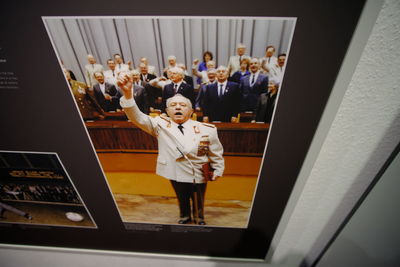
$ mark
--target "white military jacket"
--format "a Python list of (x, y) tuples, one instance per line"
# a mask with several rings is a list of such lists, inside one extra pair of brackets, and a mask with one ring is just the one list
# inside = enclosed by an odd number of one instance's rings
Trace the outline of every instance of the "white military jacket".
[(191, 120), (186, 121), (183, 125), (184, 134), (182, 134), (175, 123), (169, 117), (161, 116), (153, 118), (141, 112), (133, 99), (126, 100), (125, 97), (121, 97), (120, 103), (128, 117), (134, 124), (146, 132), (154, 136), (158, 139), (158, 148), (159, 152), (157, 162), (157, 168), (156, 173), (168, 179), (177, 181), (191, 183), (195, 180), (196, 183), (205, 183), (202, 171), (202, 165), (209, 162), (214, 170), (214, 174), (222, 177), (224, 169), (223, 148), (218, 138), (216, 126)]

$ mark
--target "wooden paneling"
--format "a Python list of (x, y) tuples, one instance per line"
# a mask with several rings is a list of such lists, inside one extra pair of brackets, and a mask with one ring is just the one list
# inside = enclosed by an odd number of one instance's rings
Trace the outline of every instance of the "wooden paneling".
[[(92, 122), (85, 122), (96, 150), (157, 150), (157, 140), (150, 135), (144, 132), (128, 121), (96, 121)], [(214, 123), (218, 129), (219, 138), (224, 148), (224, 153), (241, 155), (248, 154), (261, 156), (264, 151), (265, 144), (269, 126), (268, 124), (244, 123)]]

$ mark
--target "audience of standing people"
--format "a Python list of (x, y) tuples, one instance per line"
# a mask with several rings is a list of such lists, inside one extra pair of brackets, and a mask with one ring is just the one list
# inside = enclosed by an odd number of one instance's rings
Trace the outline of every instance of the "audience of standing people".
[[(157, 76), (156, 68), (149, 64), (147, 57), (141, 57), (136, 70), (132, 65), (132, 60), (125, 63), (122, 56), (117, 53), (106, 61), (107, 67), (106, 71), (91, 53), (87, 57), (88, 64), (84, 66), (84, 75), (86, 84), (71, 79), (69, 69), (66, 73), (77, 102), (81, 103), (79, 107), (86, 118), (103, 118), (104, 112), (120, 111), (119, 100), (123, 95), (117, 84), (118, 75), (122, 72), (129, 73), (134, 85), (134, 96), (142, 112), (148, 114), (158, 110), (162, 113), (166, 106), (166, 100), (176, 94), (180, 94), (188, 98), (197, 112), (203, 112), (203, 121), (237, 122), (240, 113), (253, 113), (253, 121), (270, 123), (276, 100), (277, 93), (282, 82), (286, 60), (286, 54), (282, 53), (275, 57), (276, 48), (272, 45), (267, 46), (263, 57), (257, 58), (246, 55), (246, 46), (238, 43), (235, 54), (228, 58), (227, 66), (217, 65), (212, 52), (206, 50), (203, 54), (202, 61), (194, 58), (192, 66), (192, 77), (188, 73), (185, 65), (177, 62), (177, 57), (173, 55), (167, 57), (167, 65), (161, 72), (163, 76)], [(91, 106), (89, 114), (87, 108)], [(86, 99), (83, 105), (82, 99)], [(83, 97), (78, 97), (80, 93)]]

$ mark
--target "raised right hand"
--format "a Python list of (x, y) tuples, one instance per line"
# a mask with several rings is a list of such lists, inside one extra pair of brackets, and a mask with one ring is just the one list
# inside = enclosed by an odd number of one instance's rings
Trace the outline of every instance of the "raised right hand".
[(126, 99), (129, 99), (133, 97), (133, 92), (132, 87), (133, 89), (133, 83), (131, 79), (129, 74), (126, 72), (120, 72), (117, 79), (117, 84), (120, 89), (121, 89)]

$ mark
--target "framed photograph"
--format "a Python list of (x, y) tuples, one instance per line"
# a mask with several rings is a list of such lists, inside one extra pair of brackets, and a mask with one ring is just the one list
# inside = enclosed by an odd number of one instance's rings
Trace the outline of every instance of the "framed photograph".
[(0, 151), (0, 224), (7, 224), (11, 223), (53, 226), (87, 227), (96, 228), (95, 223), (85, 206), (83, 201), (64, 168), (56, 153), (21, 152), (11, 151)]
[[(193, 90), (196, 100), (193, 104), (196, 111), (191, 120), (202, 121), (206, 104), (200, 103), (201, 90), (207, 90), (206, 85), (218, 82), (217, 70), (221, 67), (240, 67), (242, 58), (243, 70), (230, 69), (229, 80), (242, 90), (248, 90), (255, 99), (261, 94), (272, 103), (263, 107), (255, 101), (247, 103), (241, 99), (237, 104), (244, 106), (234, 114), (238, 122), (215, 122), (207, 126), (216, 127), (223, 148), (224, 176), (216, 182), (207, 183), (206, 193), (197, 195), (200, 206), (204, 206), (202, 217), (203, 226), (247, 228), (260, 170), (268, 132), (280, 86), (283, 82), (284, 69), (295, 26), (295, 18), (245, 18), (151, 17), (44, 17), (44, 21), (60, 64), (60, 71), (68, 72), (67, 80), (96, 152), (123, 222), (129, 228), (136, 227), (131, 223), (178, 224), (180, 219), (177, 198), (169, 181), (155, 174), (158, 151), (157, 141), (151, 135), (146, 134), (127, 119), (119, 104), (121, 94), (117, 82), (117, 76), (125, 70), (136, 75), (135, 98), (142, 112), (153, 117), (159, 116), (158, 110), (162, 109), (157, 101), (157, 95), (164, 101), (163, 93), (166, 87), (162, 82), (170, 82), (172, 78), (165, 74), (173, 64), (181, 67), (190, 80), (183, 80)], [(202, 140), (195, 137), (203, 135), (199, 129), (194, 135), (197, 142), (194, 149), (200, 154)], [(195, 217), (200, 207), (193, 208), (188, 226), (197, 225)], [(253, 71), (257, 76), (254, 85), (250, 86)], [(129, 64), (124, 63), (123, 57), (130, 57)], [(204, 54), (210, 57), (198, 63)], [(100, 94), (100, 85), (105, 87), (104, 93)], [(188, 181), (196, 188), (201, 186)], [(205, 73), (203, 80), (199, 73)], [(87, 113), (89, 107), (94, 111)]]
[[(117, 1), (113, 6), (93, 2), (48, 4), (44, 1), (31, 3), (20, 9), (11, 4), (1, 19), (3, 25), (0, 55), (0, 120), (11, 135), (2, 135), (1, 149), (5, 151), (55, 151), (62, 161), (76, 190), (85, 201), (85, 210), (90, 212), (97, 227), (87, 228), (62, 227), (39, 228), (22, 226), (17, 222), (0, 225), (8, 229), (0, 242), (7, 244), (61, 247), (96, 250), (247, 260), (264, 260), (271, 243), (334, 83), (364, 4), (363, 0), (346, 3), (345, 7), (336, 3), (251, 1), (243, 8), (207, 1), (202, 6), (174, 5), (157, 1), (151, 7), (142, 3), (131, 5)], [(170, 100), (169, 92), (185, 96), (185, 101)], [(173, 105), (183, 106), (184, 112), (171, 113)], [(192, 172), (194, 179), (182, 181), (182, 177)], [(171, 160), (176, 168), (172, 177), (169, 166)], [(12, 25), (14, 12), (21, 20)], [(192, 106), (193, 112), (186, 113), (186, 106)], [(187, 186), (181, 190), (175, 182)], [(149, 124), (139, 124), (143, 117)], [(232, 97), (230, 102), (224, 102), (225, 97)], [(180, 117), (189, 115), (181, 124)], [(170, 134), (167, 141), (161, 137)], [(183, 201), (183, 192), (189, 193)]]

